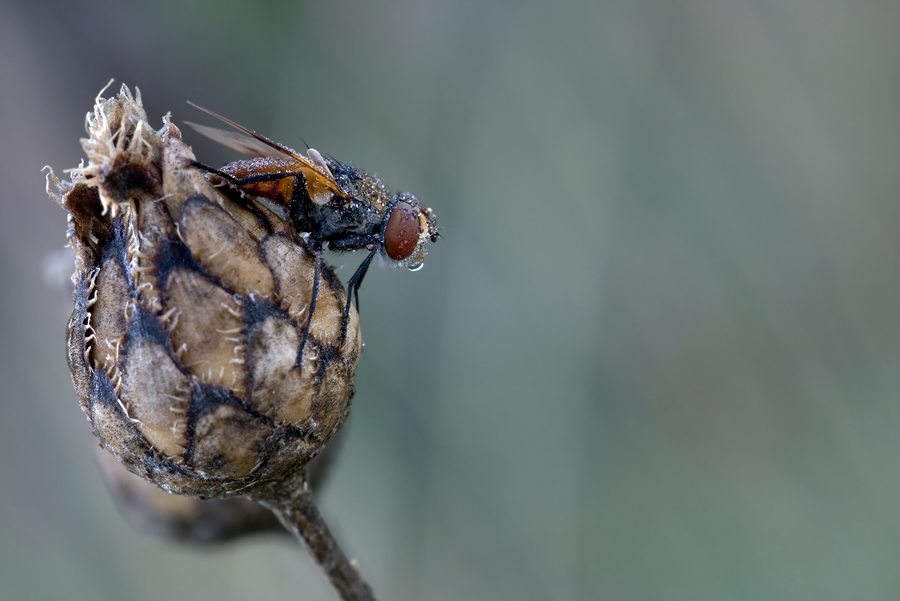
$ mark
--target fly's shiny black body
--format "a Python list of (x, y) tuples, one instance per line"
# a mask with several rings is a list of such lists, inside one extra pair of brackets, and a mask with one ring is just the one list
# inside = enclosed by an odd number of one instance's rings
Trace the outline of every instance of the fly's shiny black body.
[(198, 108), (232, 126), (241, 134), (189, 123), (191, 127), (215, 141), (256, 158), (231, 163), (217, 170), (195, 162), (198, 168), (225, 181), (240, 193), (246, 203), (262, 199), (286, 209), (291, 228), (315, 256), (316, 267), (309, 313), (310, 322), (314, 313), (321, 270), (323, 248), (340, 251), (364, 249), (370, 251), (349, 280), (341, 337), (345, 337), (350, 304), (355, 293), (358, 302), (358, 290), (374, 256), (380, 252), (392, 264), (415, 270), (422, 266), (429, 242), (435, 242), (439, 235), (432, 209), (423, 207), (413, 195), (406, 193), (391, 194), (377, 178), (365, 171), (324, 157), (311, 147), (305, 156), (206, 109)]
[(378, 243), (383, 235), (383, 226), (391, 200), (383, 186), (367, 173), (326, 157), (325, 161), (339, 186), (348, 193), (347, 197), (334, 195), (329, 202), (322, 204), (313, 203), (306, 191), (305, 181), (296, 189), (300, 197), (291, 200), (290, 219), (299, 232), (309, 232), (311, 237), (336, 244), (335, 248), (361, 248), (367, 244), (355, 247), (351, 241), (357, 238), (366, 238), (368, 243)]

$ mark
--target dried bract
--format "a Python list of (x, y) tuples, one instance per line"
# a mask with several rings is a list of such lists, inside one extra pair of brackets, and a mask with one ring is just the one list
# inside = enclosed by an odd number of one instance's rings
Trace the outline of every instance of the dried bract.
[(306, 332), (314, 262), (304, 242), (291, 225), (258, 202), (239, 203), (220, 194), (192, 164), (195, 158), (168, 117), (157, 132), (149, 126), (139, 97), (123, 86), (117, 97), (100, 99), (87, 118), (88, 138), (82, 141), (89, 162), (70, 171), (71, 181), (60, 181), (52, 171), (48, 174), (48, 192), (69, 214), (68, 242), (75, 254), (75, 308), (68, 326), (69, 367), (81, 405), (102, 445), (129, 469), (166, 490), (201, 497), (248, 495), (303, 467), (342, 425), (348, 412), (361, 345), (358, 316), (352, 307), (345, 338), (341, 336), (342, 314), (348, 301), (344, 289), (327, 265), (323, 267), (315, 312)]
[[(98, 447), (97, 458), (108, 489), (122, 515), (138, 530), (163, 539), (198, 545), (214, 545), (261, 533), (273, 533), (288, 534), (276, 516), (263, 506), (248, 499), (239, 497), (224, 499), (199, 499), (182, 495), (168, 494), (153, 484), (130, 472), (109, 453)], [(311, 463), (316, 464), (321, 454)]]

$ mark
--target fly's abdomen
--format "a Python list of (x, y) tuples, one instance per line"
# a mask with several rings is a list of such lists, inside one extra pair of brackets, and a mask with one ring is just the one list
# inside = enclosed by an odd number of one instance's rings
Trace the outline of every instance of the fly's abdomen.
[[(294, 194), (295, 186), (301, 188), (305, 180), (298, 168), (297, 162), (289, 159), (261, 157), (247, 160), (233, 162), (221, 168), (221, 171), (240, 181), (239, 188), (250, 195), (265, 198), (282, 206), (289, 207)], [(290, 174), (283, 177), (276, 177), (280, 174)]]

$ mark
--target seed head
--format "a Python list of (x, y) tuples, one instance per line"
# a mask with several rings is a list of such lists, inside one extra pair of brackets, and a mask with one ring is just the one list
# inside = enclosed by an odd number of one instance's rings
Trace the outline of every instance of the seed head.
[(354, 376), (362, 346), (357, 312), (351, 307), (347, 335), (340, 336), (346, 293), (331, 269), (324, 265), (314, 316), (306, 329), (315, 263), (302, 238), (270, 209), (250, 199), (240, 203), (219, 193), (191, 163), (196, 159), (167, 115), (158, 131), (148, 125), (140, 97), (123, 86), (118, 96), (105, 100), (99, 97), (87, 120), (88, 138), (81, 140), (89, 162), (69, 171), (70, 181), (61, 181), (51, 170), (47, 177), (48, 194), (69, 212), (68, 242), (75, 254), (75, 307), (68, 325), (69, 368), (82, 407), (100, 441), (127, 468), (168, 491), (202, 497), (246, 495), (306, 465), (344, 422), (354, 390)]

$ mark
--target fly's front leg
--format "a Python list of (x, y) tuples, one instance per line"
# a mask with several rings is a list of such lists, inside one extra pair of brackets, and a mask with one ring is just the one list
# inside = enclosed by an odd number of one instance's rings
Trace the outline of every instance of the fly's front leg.
[(370, 251), (347, 283), (347, 301), (343, 310), (340, 344), (344, 342), (348, 325), (350, 308), (354, 294), (356, 295), (357, 307), (359, 307), (358, 290), (363, 278), (371, 263), (381, 246), (379, 236), (350, 236), (342, 239), (329, 241), (330, 250), (355, 250), (367, 247)]
[(348, 292), (347, 301), (343, 312), (340, 343), (343, 345), (346, 335), (349, 318), (349, 314), (352, 301), (354, 294), (356, 297), (357, 310), (359, 307), (358, 290), (364, 276), (371, 262), (378, 250), (378, 246), (370, 251), (370, 252), (357, 269), (353, 276), (349, 279), (347, 288)]

